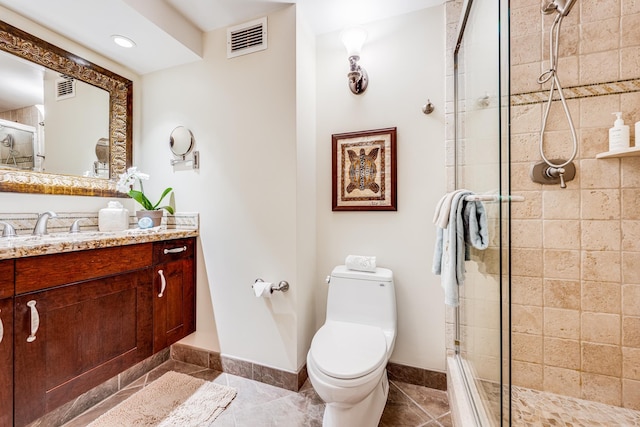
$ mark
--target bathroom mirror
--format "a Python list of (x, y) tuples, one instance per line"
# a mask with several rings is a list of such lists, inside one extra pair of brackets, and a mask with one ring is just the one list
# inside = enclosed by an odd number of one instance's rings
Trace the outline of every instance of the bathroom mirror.
[[(68, 52), (0, 20), (0, 54), (8, 53), (15, 60), (29, 63), (41, 69), (43, 74), (54, 74), (57, 80), (62, 79), (94, 94), (90, 106), (102, 105), (98, 114), (89, 118), (78, 118), (78, 113), (58, 112), (58, 119), (55, 114), (47, 115), (45, 110), (45, 127), (49, 130), (66, 127), (76, 131), (80, 129), (86, 130), (94, 120), (101, 123), (101, 130), (82, 138), (71, 145), (66, 145), (72, 138), (62, 134), (46, 134), (44, 157), (39, 159), (35, 152), (32, 168), (0, 168), (0, 191), (113, 197), (122, 195), (115, 188), (115, 179), (131, 165), (132, 143), (132, 82), (125, 78)], [(79, 152), (90, 152), (91, 162), (85, 161), (78, 166), (72, 164)], [(66, 165), (49, 170), (48, 163)], [(53, 163), (56, 156), (62, 160)], [(105, 99), (104, 103), (95, 99)], [(99, 150), (101, 158), (97, 158)]]
[(194, 140), (192, 132), (188, 129), (183, 126), (178, 126), (171, 132), (170, 139), (170, 148), (173, 154), (180, 157), (184, 158), (193, 148), (194, 144)]

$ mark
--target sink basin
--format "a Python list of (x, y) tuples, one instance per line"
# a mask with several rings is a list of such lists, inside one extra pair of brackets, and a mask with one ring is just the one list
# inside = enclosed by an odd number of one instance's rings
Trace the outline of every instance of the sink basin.
[(27, 243), (31, 241), (35, 241), (40, 242), (40, 236), (35, 236), (29, 235), (27, 236), (22, 236), (4, 237), (0, 239), (0, 246), (12, 246), (18, 244)]
[(52, 233), (45, 235), (38, 236), (30, 235), (23, 235), (12, 237), (8, 237), (0, 238), (0, 248), (29, 247), (35, 246), (68, 242), (69, 243), (97, 239), (105, 237), (115, 236), (116, 232), (109, 232), (87, 231), (89, 232), (70, 233), (68, 232)]
[(148, 229), (130, 229), (119, 232), (111, 231), (83, 231), (75, 233), (65, 232), (57, 232), (39, 236), (30, 235), (21, 235), (13, 237), (4, 237), (0, 238), (0, 249), (7, 249), (24, 247), (25, 248), (30, 248), (38, 246), (43, 246), (68, 243), (72, 245), (83, 242), (118, 237), (131, 237), (141, 235), (155, 234), (163, 229), (163, 227), (156, 227)]
[(60, 237), (43, 236), (23, 235), (25, 236), (20, 236), (1, 238), (0, 241), (0, 248), (9, 248), (23, 246), (34, 246), (43, 244), (48, 243), (52, 243), (62, 241)]
[(111, 237), (116, 235), (116, 232), (87, 231), (83, 232), (79, 232), (75, 233), (66, 232), (52, 233), (48, 235), (42, 237), (45, 239), (65, 239), (71, 241), (83, 240), (94, 239), (105, 237)]

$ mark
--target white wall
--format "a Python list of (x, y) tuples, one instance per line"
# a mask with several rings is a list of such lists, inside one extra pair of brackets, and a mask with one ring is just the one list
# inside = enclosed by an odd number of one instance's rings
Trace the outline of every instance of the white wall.
[[(317, 290), (319, 323), (323, 321), (326, 292), (322, 279), (349, 254), (375, 255), (379, 265), (394, 270), (398, 312), (398, 335), (395, 350), (391, 360), (397, 363), (434, 370), (445, 370), (443, 295), (438, 277), (431, 274), (435, 229), (431, 221), (436, 202), (445, 190), (444, 155), (444, 14), (442, 5), (364, 26), (369, 35), (361, 56), (361, 63), (369, 75), (369, 87), (363, 95), (356, 96), (349, 91), (347, 81), (348, 60), (338, 32), (327, 34), (317, 38), (317, 90), (318, 248)], [(397, 127), (398, 212), (331, 212), (331, 134), (389, 127)], [(424, 115), (420, 109), (429, 98), (437, 109), (430, 115)]]
[[(198, 211), (200, 215), (201, 256), (198, 260), (197, 337), (194, 343), (227, 355), (294, 372), (301, 364), (297, 352), (297, 300), (299, 290), (308, 285), (300, 282), (306, 275), (297, 273), (306, 267), (298, 261), (307, 253), (298, 254), (297, 221), (298, 163), (296, 141), (296, 9), (292, 6), (268, 16), (268, 50), (231, 59), (226, 59), (226, 29), (214, 30), (205, 36), (203, 61), (145, 75), (142, 86), (142, 131), (144, 135), (139, 166), (152, 177), (145, 189), (158, 193), (167, 185), (174, 186), (177, 208), (181, 211)], [(169, 134), (176, 125), (184, 125), (192, 130), (201, 156), (201, 170), (174, 170), (170, 165)], [(285, 280), (290, 281), (291, 291), (268, 300), (253, 297), (251, 285), (257, 277), (274, 282)]]
[(306, 357), (313, 335), (317, 329), (315, 322), (315, 295), (317, 247), (316, 234), (316, 213), (317, 195), (316, 182), (317, 178), (316, 167), (316, 140), (315, 136), (316, 124), (316, 55), (315, 36), (305, 20), (303, 9), (297, 6), (296, 33), (296, 94), (297, 182), (296, 204), (298, 212), (296, 235), (297, 239), (298, 275), (297, 282), (305, 285), (297, 287), (298, 344), (297, 349), (299, 369), (306, 361)]
[(75, 81), (75, 96), (60, 100), (56, 100), (58, 73), (45, 73), (44, 96), (45, 120), (45, 152), (46, 158), (44, 164), (45, 172), (82, 176), (88, 171), (93, 172), (93, 165), (97, 158), (95, 150), (96, 144), (100, 138), (109, 138), (110, 116), (110, 94), (105, 90), (80, 81)]

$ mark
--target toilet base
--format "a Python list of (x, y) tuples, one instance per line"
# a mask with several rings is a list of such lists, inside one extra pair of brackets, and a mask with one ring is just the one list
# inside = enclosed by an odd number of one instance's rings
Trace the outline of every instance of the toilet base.
[(355, 426), (362, 427), (377, 427), (385, 407), (389, 390), (389, 384), (386, 369), (381, 380), (371, 393), (362, 401), (355, 405), (349, 406), (343, 406), (335, 403), (326, 405), (323, 418), (323, 427), (351, 427)]

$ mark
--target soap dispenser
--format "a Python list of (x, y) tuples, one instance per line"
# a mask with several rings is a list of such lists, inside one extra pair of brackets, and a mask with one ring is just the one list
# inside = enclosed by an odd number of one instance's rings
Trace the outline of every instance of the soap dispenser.
[(628, 149), (630, 145), (630, 141), (629, 126), (624, 124), (621, 112), (616, 112), (614, 113), (617, 117), (612, 128), (609, 129), (609, 151), (619, 151), (623, 150)]

